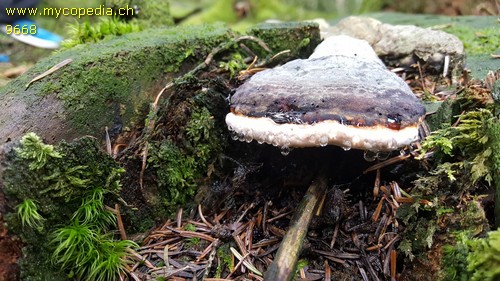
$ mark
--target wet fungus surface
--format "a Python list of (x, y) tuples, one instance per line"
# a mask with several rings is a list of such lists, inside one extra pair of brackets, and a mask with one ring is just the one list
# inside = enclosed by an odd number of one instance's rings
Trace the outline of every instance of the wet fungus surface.
[(352, 148), (373, 151), (391, 151), (410, 144), (418, 139), (418, 127), (425, 112), (425, 108), (404, 81), (386, 68), (366, 42), (346, 36), (334, 36), (327, 39), (316, 48), (315, 52), (309, 59), (298, 59), (278, 67), (257, 73), (241, 86), (237, 90), (231, 99), (230, 113), (226, 116), (226, 122), (235, 139), (249, 142), (255, 140), (260, 143), (266, 143), (285, 148), (336, 145), (348, 149)]

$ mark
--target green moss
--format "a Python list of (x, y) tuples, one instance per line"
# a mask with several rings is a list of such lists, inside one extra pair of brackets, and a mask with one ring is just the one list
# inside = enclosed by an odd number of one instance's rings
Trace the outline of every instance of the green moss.
[(471, 281), (492, 281), (500, 279), (500, 230), (488, 232), (488, 238), (475, 240), (471, 245), (471, 254), (467, 257), (468, 265), (467, 270), (472, 273)]
[(498, 54), (500, 51), (500, 29), (492, 23), (489, 27), (476, 28), (465, 25), (453, 25), (450, 27), (443, 30), (445, 31), (454, 34), (463, 42), (466, 54), (467, 54), (467, 66), (470, 70), (473, 77), (479, 79), (483, 79), (489, 71), (494, 71), (498, 69), (498, 61), (490, 57), (490, 54)]
[(245, 64), (244, 59), (240, 53), (234, 53), (230, 59), (226, 62), (222, 61), (219, 65), (219, 68), (223, 69), (229, 72), (230, 74), (230, 78), (232, 78), (238, 75), (240, 71), (244, 70), (248, 67), (246, 63)]
[(454, 280), (467, 281), (470, 277), (467, 271), (467, 257), (469, 253), (469, 249), (467, 245), (468, 238), (469, 234), (464, 231), (456, 234), (456, 245), (445, 245), (443, 248), (443, 256), (442, 260), (443, 266), (443, 280)]
[(488, 55), (500, 51), (500, 31), (498, 27), (492, 25), (491, 27), (479, 28), (474, 28), (464, 25), (453, 25), (443, 30), (447, 32), (455, 35), (463, 42), (465, 50), (468, 55), (484, 54)]
[(192, 237), (187, 239), (186, 238), (185, 246), (186, 248), (191, 249), (197, 249), (201, 242), (201, 238), (196, 237)]
[(215, 278), (220, 278), (224, 270), (231, 272), (233, 271), (234, 265), (232, 256), (233, 256), (230, 250), (231, 245), (232, 244), (228, 243), (217, 248), (216, 254), (218, 258), (221, 262), (218, 265), (216, 269)]
[(42, 229), (43, 217), (39, 214), (37, 205), (36, 204), (33, 200), (29, 199), (25, 199), (15, 208), (17, 209), (17, 213), (21, 221), (22, 226), (28, 226), (33, 228), (37, 228)]
[[(457, 154), (468, 157), (468, 159), (462, 162), (457, 167), (467, 169), (471, 174), (473, 183), (481, 179), (485, 179), (490, 184), (492, 179), (488, 166), (488, 160), (492, 154), (492, 150), (489, 145), (487, 132), (486, 131), (487, 125), (493, 117), (491, 111), (486, 109), (480, 109), (478, 110), (470, 111), (460, 116), (460, 123), (455, 127), (450, 126), (436, 131), (422, 143), (424, 153), (430, 149), (438, 148), (438, 152), (450, 156)], [(442, 165), (440, 169), (447, 169), (450, 179), (453, 179), (453, 170), (450, 170), (451, 166), (448, 164), (449, 169)], [(438, 155), (438, 157), (443, 157), (443, 155)], [(440, 164), (445, 165), (446, 163)]]
[[(123, 266), (121, 250), (133, 244), (117, 245), (109, 231), (115, 226), (116, 220), (115, 215), (106, 209), (104, 204), (104, 200), (116, 200), (120, 189), (119, 177), (124, 172), (113, 159), (99, 150), (98, 142), (92, 138), (82, 138), (69, 145), (64, 142), (57, 146), (45, 145), (39, 137), (31, 133), (23, 137), (18, 148), (6, 155), (6, 166), (4, 172), (5, 193), (8, 199), (8, 204), (17, 205), (18, 212), (7, 214), (6, 219), (10, 230), (20, 236), (24, 244), (24, 257), (21, 261), (23, 280), (65, 280), (64, 273), (61, 269), (66, 269), (66, 274), (78, 276), (94, 276), (90, 280), (105, 280), (93, 273), (92, 266), (99, 267), (98, 271), (109, 275), (113, 267), (108, 258), (116, 260), (114, 265)], [(70, 229), (73, 225), (88, 230), (80, 236), (74, 236)], [(93, 249), (99, 252), (99, 259), (86, 259)], [(91, 248), (79, 248), (86, 246), (82, 243), (84, 238), (89, 241)], [(117, 254), (121, 259), (116, 259)]]
[[(263, 52), (256, 53), (261, 57), (271, 56), (283, 50), (289, 50), (291, 51), (284, 56), (288, 58), (306, 58), (312, 53), (314, 49), (319, 43), (321, 41), (318, 24), (310, 22), (288, 22), (286, 23), (278, 23), (274, 24), (268, 23), (258, 24), (247, 32), (247, 33), (263, 40), (272, 51), (271, 55)], [(259, 50), (259, 48), (251, 48), (254, 50)]]
[[(415, 201), (414, 205), (402, 205), (398, 210), (398, 216), (406, 227), (399, 249), (410, 258), (428, 259), (428, 251), (439, 252), (442, 245), (454, 245), (443, 247), (442, 273), (445, 280), (470, 280), (471, 275), (466, 269), (470, 250), (463, 240), (482, 235), (489, 229), (487, 216), (481, 203), (485, 194), (490, 193), (488, 186), (496, 182), (494, 177), (498, 172), (498, 167), (493, 164), (497, 162), (494, 150), (498, 144), (495, 139), (496, 129), (490, 130), (492, 124), (497, 124), (498, 120), (492, 111), (492, 106), (484, 103), (484, 98), (474, 92), (474, 88), (468, 88), (454, 101), (442, 105), (441, 124), (435, 122), (437, 129), (421, 143), (422, 147), (421, 153), (432, 152), (433, 157), (425, 159), (431, 166), (430, 172), (422, 173), (415, 181), (411, 194)], [(454, 117), (453, 112), (463, 112)], [(454, 234), (461, 232), (467, 234)]]
[(42, 141), (40, 137), (33, 133), (29, 133), (22, 137), (20, 142), (22, 146), (21, 148), (16, 148), (15, 150), (18, 156), (21, 158), (31, 162), (28, 168), (32, 170), (37, 170), (42, 168), (53, 158), (61, 158), (62, 156), (60, 152), (54, 151), (54, 146), (45, 144)]
[(438, 109), (430, 110), (427, 107), (427, 112), (431, 111), (435, 111), (435, 113), (430, 115), (426, 116), (426, 122), (431, 130), (432, 131), (436, 131), (439, 129), (443, 129), (450, 126), (456, 121), (456, 116), (460, 114), (460, 109), (458, 105), (454, 100), (450, 99), (446, 99), (445, 101), (441, 102), (433, 102), (430, 104), (434, 105), (439, 104), (437, 108)]
[(295, 276), (299, 276), (300, 272), (300, 270), (301, 270), (307, 267), (309, 264), (308, 260), (304, 259), (301, 259), (297, 261), (296, 269), (295, 274)]
[(163, 202), (168, 211), (172, 213), (176, 211), (177, 207), (186, 203), (193, 197), (197, 188), (196, 180), (201, 178), (207, 167), (209, 160), (221, 150), (221, 142), (212, 114), (204, 107), (193, 112), (190, 120), (186, 125), (184, 134), (186, 142), (177, 144), (171, 140), (167, 139), (160, 141), (152, 142), (149, 148), (149, 155), (148, 162), (154, 169), (156, 173), (158, 185), (163, 195)]
[(146, 28), (151, 27), (155, 27), (169, 25), (173, 25), (173, 21), (170, 12), (170, 1), (162, 0), (132, 0), (131, 3), (132, 5), (136, 5), (140, 10), (138, 14), (137, 13), (137, 18), (140, 23), (140, 25)]
[(189, 223), (185, 225), (184, 229), (187, 231), (196, 231), (196, 226), (192, 224)]
[(444, 280), (479, 281), (494, 281), (500, 278), (500, 248), (500, 230), (488, 232), (488, 237), (482, 238), (472, 238), (470, 234), (466, 231), (458, 232), (456, 235), (457, 239), (455, 245), (447, 245), (444, 249), (443, 263), (444, 273)]
[(103, 17), (96, 23), (91, 23), (88, 21), (82, 23), (76, 22), (72, 25), (69, 26), (69, 38), (62, 42), (62, 48), (70, 48), (80, 44), (91, 43), (98, 42), (108, 37), (119, 36), (130, 33), (139, 31), (143, 28), (135, 22), (124, 22), (115, 17)]
[(500, 121), (498, 117), (496, 117), (491, 119), (487, 126), (488, 145), (493, 153), (490, 156), (488, 165), (490, 169), (495, 190), (495, 227), (500, 228), (500, 153), (497, 152), (500, 151)]

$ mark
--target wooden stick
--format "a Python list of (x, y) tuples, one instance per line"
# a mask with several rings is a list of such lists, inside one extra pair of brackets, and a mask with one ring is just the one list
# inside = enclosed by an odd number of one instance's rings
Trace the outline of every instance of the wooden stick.
[(28, 89), (31, 84), (37, 81), (42, 79), (47, 76), (53, 73), (64, 66), (72, 62), (72, 59), (70, 58), (65, 60), (64, 60), (61, 62), (50, 68), (50, 69), (39, 75), (34, 78), (26, 84), (25, 89)]
[(117, 219), (117, 223), (121, 239), (123, 240), (127, 240), (127, 237), (123, 222), (121, 216), (120, 211), (119, 204), (115, 204), (116, 215)]
[(308, 228), (311, 219), (314, 214), (315, 208), (318, 202), (322, 198), (327, 186), (327, 180), (325, 174), (321, 172), (316, 179), (310, 186), (306, 194), (298, 207), (297, 211), (292, 218), (290, 223), (290, 227), (282, 241), (282, 242), (274, 260), (264, 275), (264, 280), (269, 281), (279, 280), (282, 281), (291, 280), (293, 279), (297, 263)]
[(395, 281), (396, 279), (396, 263), (397, 253), (394, 249), (390, 251), (390, 269), (391, 281)]

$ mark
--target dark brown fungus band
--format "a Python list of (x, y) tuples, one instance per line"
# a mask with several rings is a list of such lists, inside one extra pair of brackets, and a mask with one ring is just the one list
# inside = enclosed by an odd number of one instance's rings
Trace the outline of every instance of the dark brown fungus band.
[(327, 39), (319, 45), (310, 59), (298, 59), (278, 67), (257, 73), (239, 88), (231, 98), (231, 112), (225, 117), (228, 128), (241, 140), (256, 141), (286, 148), (336, 145), (348, 149), (352, 148), (373, 151), (392, 151), (410, 144), (418, 139), (418, 127), (425, 113), (424, 107), (401, 78), (386, 69), (367, 42), (346, 36), (334, 36)]

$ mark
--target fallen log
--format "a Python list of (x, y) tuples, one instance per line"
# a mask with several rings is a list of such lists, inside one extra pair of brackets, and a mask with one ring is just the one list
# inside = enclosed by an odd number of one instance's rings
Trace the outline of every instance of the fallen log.
[[(4, 144), (17, 140), (27, 132), (34, 132), (50, 143), (55, 143), (63, 139), (69, 140), (86, 135), (100, 137), (104, 135), (104, 127), (109, 127), (111, 135), (116, 134), (121, 130), (142, 123), (150, 103), (158, 92), (172, 77), (183, 73), (198, 64), (213, 48), (233, 37), (233, 32), (223, 24), (191, 27), (169, 27), (145, 30), (92, 44), (86, 44), (56, 53), (49, 57), (40, 61), (23, 75), (19, 77), (0, 90), (0, 144)], [(71, 62), (52, 71), (46, 71), (69, 59)]]

